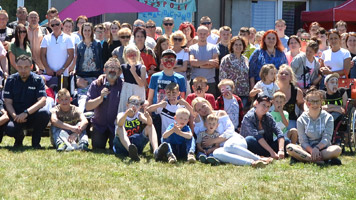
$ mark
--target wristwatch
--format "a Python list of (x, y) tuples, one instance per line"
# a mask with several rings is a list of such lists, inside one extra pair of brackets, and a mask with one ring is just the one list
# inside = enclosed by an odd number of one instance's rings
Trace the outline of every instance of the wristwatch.
[(30, 115), (27, 109), (24, 109), (26, 110), (22, 111), (28, 115)]

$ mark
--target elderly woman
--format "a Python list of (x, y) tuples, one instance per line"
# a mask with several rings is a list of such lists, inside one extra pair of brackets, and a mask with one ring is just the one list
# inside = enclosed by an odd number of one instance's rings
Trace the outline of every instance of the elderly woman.
[(272, 30), (267, 30), (262, 37), (261, 48), (254, 51), (250, 58), (249, 63), (249, 69), (250, 85), (251, 89), (255, 84), (258, 81), (262, 79), (259, 76), (260, 70), (264, 64), (274, 64), (277, 69), (279, 69), (280, 65), (288, 63), (285, 55), (283, 51), (283, 46), (278, 36), (276, 31)]
[(234, 127), (226, 112), (221, 110), (217, 111), (214, 111), (210, 104), (205, 98), (198, 97), (193, 100), (192, 105), (193, 109), (198, 114), (195, 120), (195, 125), (194, 130), (196, 134), (206, 130), (204, 123), (206, 119), (209, 114), (216, 114), (219, 118), (218, 124), (218, 128), (215, 130), (221, 135), (217, 138), (203, 138), (202, 147), (207, 147), (217, 143), (220, 144), (220, 148), (216, 149), (213, 153), (213, 156), (219, 160), (226, 163), (231, 163), (237, 165), (250, 165), (254, 167), (263, 167), (269, 163), (274, 159), (268, 158), (263, 158), (247, 150), (247, 144), (245, 140), (242, 136), (235, 132)]
[(109, 29), (110, 31), (110, 36), (107, 41), (103, 43), (103, 59), (104, 63), (110, 58), (114, 49), (122, 45), (119, 37), (118, 32), (120, 29), (120, 22), (116, 20), (114, 20), (111, 24)]
[(131, 36), (131, 30), (128, 28), (121, 28), (118, 32), (120, 43), (121, 41), (122, 46), (120, 46), (116, 48), (112, 51), (112, 56), (118, 58), (121, 64), (124, 64), (125, 62), (123, 58), (123, 53), (125, 46), (127, 46), (129, 43)]
[(17, 72), (16, 58), (24, 54), (31, 57), (32, 55), (31, 50), (29, 44), (28, 38), (27, 31), (26, 27), (22, 24), (20, 24), (16, 26), (15, 33), (15, 38), (14, 42), (11, 43), (9, 49), (9, 57), (11, 66), (10, 70), (10, 74), (13, 74)]
[(171, 44), (173, 44), (173, 46), (172, 50), (176, 53), (177, 57), (176, 59), (177, 61), (175, 66), (174, 67), (174, 71), (184, 76), (186, 81), (187, 81), (187, 73), (189, 57), (189, 53), (185, 51), (182, 47), (186, 45), (187, 42), (185, 34), (182, 31), (178, 30), (171, 35), (170, 40)]
[(313, 41), (315, 40), (310, 40), (307, 45), (306, 52), (307, 53), (301, 53), (295, 57), (291, 63), (291, 68), (292, 68), (297, 80), (297, 86), (303, 90), (309, 89), (308, 88), (312, 85), (318, 85), (322, 77), (321, 76), (319, 72), (320, 66), (319, 62), (318, 61), (315, 56), (318, 51), (320, 42), (319, 40)]
[(326, 162), (327, 160), (330, 164), (341, 165), (341, 161), (337, 157), (341, 154), (342, 150), (339, 146), (335, 145), (331, 145), (331, 141), (334, 128), (333, 117), (328, 113), (322, 109), (323, 93), (314, 87), (307, 91), (306, 97), (306, 104), (309, 110), (305, 112), (298, 118), (297, 127), (300, 146), (295, 144), (289, 144), (287, 147), (287, 151), (289, 155), (296, 159), (300, 161), (307, 162), (312, 162), (322, 164)]
[(320, 70), (323, 75), (327, 75), (332, 73), (335, 72), (342, 76), (349, 73), (349, 71), (351, 67), (351, 56), (349, 51), (345, 49), (341, 48), (341, 38), (337, 30), (334, 29), (329, 32), (328, 36), (328, 40), (330, 44), (331, 48), (323, 52), (323, 53), (320, 60)]
[(290, 65), (294, 57), (300, 53), (301, 43), (300, 39), (295, 35), (291, 35), (293, 36), (290, 36), (288, 41), (287, 43), (289, 50), (286, 54), (287, 62), (288, 60), (288, 65)]
[(244, 117), (242, 122), (241, 129), (241, 135), (245, 137), (249, 150), (254, 153), (261, 156), (267, 157), (271, 157), (275, 159), (283, 159), (285, 156), (285, 146), (290, 142), (289, 139), (285, 139), (284, 134), (278, 126), (273, 117), (268, 111), (272, 104), (272, 99), (265, 95), (261, 95), (256, 100), (255, 107), (248, 111)]
[(229, 47), (230, 54), (229, 54), (222, 58), (220, 66), (219, 80), (230, 79), (236, 84), (235, 89), (233, 93), (239, 96), (243, 102), (244, 108), (248, 102), (249, 91), (250, 91), (249, 87), (248, 74), (249, 76), (248, 58), (243, 55), (245, 49), (247, 45), (243, 38), (239, 36), (235, 36), (230, 40)]

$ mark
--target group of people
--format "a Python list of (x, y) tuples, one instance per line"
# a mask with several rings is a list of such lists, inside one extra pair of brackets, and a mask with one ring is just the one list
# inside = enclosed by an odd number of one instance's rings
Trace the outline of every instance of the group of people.
[[(5, 134), (15, 138), (15, 146), (22, 146), (24, 135), (23, 130), (32, 127), (32, 147), (41, 148), (40, 142), (42, 133), (50, 121), (54, 145), (58, 151), (89, 150), (88, 129), (91, 133), (91, 145), (93, 149), (105, 149), (108, 144), (115, 154), (127, 156), (138, 161), (145, 146), (150, 143), (155, 160), (174, 163), (179, 159), (186, 159), (189, 163), (200, 162), (216, 165), (222, 162), (263, 168), (275, 159), (284, 159), (288, 154), (296, 160), (307, 162), (342, 164), (337, 158), (341, 153), (341, 147), (331, 144), (334, 125), (345, 113), (345, 104), (348, 98), (346, 90), (338, 87), (338, 78), (356, 76), (351, 58), (356, 54), (356, 35), (348, 34), (343, 44), (341, 34), (347, 23), (339, 21), (336, 28), (327, 32), (316, 22), (311, 24), (308, 32), (300, 30), (297, 35), (285, 36), (286, 24), (282, 19), (275, 21), (275, 30), (257, 31), (252, 27), (241, 27), (238, 35), (233, 37), (231, 27), (223, 26), (219, 30), (213, 29), (212, 20), (207, 16), (202, 17), (196, 30), (191, 22), (182, 23), (177, 31), (173, 31), (174, 21), (170, 16), (163, 19), (163, 31), (151, 20), (145, 22), (139, 19), (133, 23), (107, 22), (93, 26), (86, 16), (80, 16), (75, 20), (68, 18), (61, 20), (55, 7), (47, 11), (48, 24), (39, 27), (39, 15), (34, 11), (27, 13), (26, 7), (19, 7), (17, 11), (18, 21), (8, 23), (8, 16), (5, 10), (0, 10), (0, 62), (3, 76), (6, 80), (0, 105), (0, 139)], [(90, 121), (84, 113), (94, 111)], [(78, 31), (72, 32), (75, 24)]]

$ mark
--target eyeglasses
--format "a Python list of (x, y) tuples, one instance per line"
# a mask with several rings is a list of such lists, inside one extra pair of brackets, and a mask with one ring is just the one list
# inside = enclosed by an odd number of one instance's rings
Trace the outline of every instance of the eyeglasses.
[(173, 38), (174, 41), (182, 42), (183, 40), (183, 38)]
[(304, 42), (308, 42), (309, 40), (310, 39), (301, 38), (300, 40)]
[(173, 58), (163, 58), (161, 59), (165, 62), (173, 62), (177, 59)]
[(142, 105), (144, 102), (143, 101), (135, 100), (137, 99), (133, 100), (129, 100), (128, 103), (129, 104), (133, 105), (137, 107)]
[(60, 26), (60, 23), (55, 23), (57, 24), (51, 24), (51, 27)]
[(212, 23), (210, 22), (203, 22), (200, 24), (205, 25), (210, 25)]
[(27, 31), (25, 30), (21, 30), (20, 29), (19, 34), (23, 33), (27, 33)]
[(147, 26), (146, 24), (146, 28), (155, 28), (157, 27), (153, 25), (151, 26)]
[(173, 26), (173, 23), (164, 23), (164, 26)]
[(121, 39), (130, 39), (132, 37), (130, 36), (120, 36)]
[(311, 104), (318, 104), (322, 101), (320, 100), (308, 100), (307, 98), (307, 102), (309, 102)]

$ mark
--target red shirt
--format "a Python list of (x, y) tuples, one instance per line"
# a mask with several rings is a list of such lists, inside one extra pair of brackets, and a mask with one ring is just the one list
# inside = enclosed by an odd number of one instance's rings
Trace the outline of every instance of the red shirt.
[[(204, 98), (209, 101), (212, 106), (212, 107), (215, 111), (216, 108), (215, 99), (213, 95), (209, 93), (205, 93), (205, 97)], [(188, 95), (186, 99), (186, 100), (191, 106), (192, 101), (198, 96), (194, 93), (192, 93)]]

